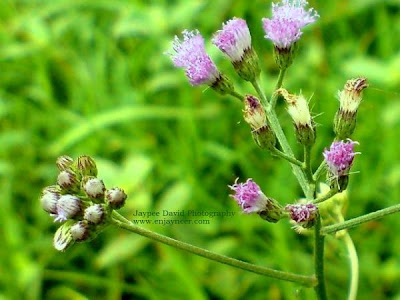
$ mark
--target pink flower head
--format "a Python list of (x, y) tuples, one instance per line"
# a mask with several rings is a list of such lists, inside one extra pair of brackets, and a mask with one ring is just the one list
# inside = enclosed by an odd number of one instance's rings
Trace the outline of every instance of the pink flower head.
[(249, 50), (251, 47), (251, 37), (249, 29), (245, 20), (238, 18), (234, 18), (223, 24), (223, 28), (215, 33), (214, 37), (212, 41), (218, 48), (230, 58), (232, 62), (237, 62), (241, 61), (246, 50)]
[(256, 212), (256, 213), (260, 212), (265, 211), (268, 202), (268, 198), (263, 194), (259, 186), (250, 178), (244, 183), (237, 183), (238, 178), (233, 185), (229, 186), (234, 192), (234, 194), (230, 196), (236, 200), (241, 207), (245, 213), (252, 213)]
[(173, 48), (176, 54), (169, 53), (173, 62), (176, 67), (183, 68), (192, 86), (197, 86), (203, 84), (213, 84), (220, 75), (215, 65), (205, 51), (205, 47), (204, 40), (200, 33), (196, 30), (192, 31), (183, 30), (183, 42), (176, 35), (173, 44)]
[(323, 153), (325, 160), (330, 170), (334, 175), (339, 176), (346, 175), (350, 169), (352, 165), (354, 158), (355, 154), (361, 154), (358, 152), (354, 152), (354, 145), (360, 143), (348, 139), (347, 142), (343, 141), (337, 141), (333, 142), (329, 150), (325, 149)]
[(305, 8), (309, 3), (305, 0), (283, 0), (279, 3), (272, 3), (272, 19), (264, 18), (262, 19), (264, 31), (266, 32), (265, 38), (270, 39), (278, 49), (289, 49), (293, 43), (300, 39), (302, 33), (301, 29), (307, 25), (314, 23), (319, 16), (317, 12), (312, 8), (306, 10)]
[(308, 224), (312, 225), (316, 215), (318, 211), (317, 206), (311, 203), (303, 204), (299, 203), (297, 204), (292, 204), (285, 206), (285, 210), (289, 212), (290, 216), (290, 218), (298, 224)]

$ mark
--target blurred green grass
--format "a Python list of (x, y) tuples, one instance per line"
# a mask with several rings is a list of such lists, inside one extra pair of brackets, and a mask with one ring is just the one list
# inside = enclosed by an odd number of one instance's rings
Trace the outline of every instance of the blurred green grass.
[[(237, 178), (253, 177), (268, 194), (286, 204), (300, 197), (301, 192), (286, 163), (273, 159), (254, 145), (241, 115), (241, 106), (236, 100), (218, 96), (210, 90), (190, 87), (182, 72), (173, 68), (163, 52), (169, 49), (171, 38), (185, 28), (198, 28), (206, 37), (211, 55), (220, 68), (230, 76), (242, 94), (252, 92), (251, 86), (239, 80), (229, 63), (209, 42), (209, 38), (222, 22), (233, 16), (246, 18), (252, 32), (254, 44), (262, 62), (264, 89), (271, 93), (277, 73), (271, 53), (272, 45), (263, 38), (260, 18), (269, 15), (270, 1), (138, 1), (2, 0), (0, 4), (0, 169), (1, 204), (0, 215), (0, 299), (78, 299), (82, 298), (193, 299), (313, 299), (313, 291), (217, 264), (115, 229), (109, 229), (91, 243), (76, 245), (65, 253), (57, 253), (52, 246), (52, 236), (57, 226), (39, 207), (37, 199), (42, 187), (53, 184), (57, 173), (54, 163), (56, 156), (90, 154), (97, 159), (101, 176), (108, 186), (119, 185), (129, 192), (129, 202), (123, 213), (129, 216), (136, 209), (151, 210), (170, 209), (223, 210), (239, 211), (229, 198), (227, 185)], [(335, 95), (349, 77), (366, 76), (370, 83), (359, 112), (358, 125), (354, 138), (360, 142), (361, 156), (357, 157), (354, 169), (361, 172), (352, 176), (349, 188), (350, 203), (347, 217), (355, 216), (397, 203), (399, 198), (400, 168), (398, 145), (400, 122), (400, 6), (398, 1), (367, 0), (338, 0), (334, 1), (309, 1), (321, 14), (320, 20), (306, 31), (301, 40), (300, 52), (285, 81), (285, 86), (293, 92), (301, 91), (309, 97), (315, 114), (323, 113), (318, 118), (318, 140), (314, 148), (314, 168), (319, 164), (322, 151), (332, 138), (331, 122), (338, 105)], [(296, 235), (286, 223), (267, 224), (255, 217), (238, 215), (234, 218), (214, 219), (210, 225), (150, 227), (157, 231), (217, 252), (267, 266), (308, 274), (312, 273), (312, 245), (309, 238)], [(399, 216), (390, 216), (384, 220), (363, 225), (351, 231), (360, 257), (360, 284), (359, 299), (400, 299)], [(348, 269), (343, 244), (328, 237), (326, 251), (328, 291), (333, 299), (344, 299), (347, 291)], [(293, 136), (292, 125), (282, 105), (278, 111), (292, 145), (300, 152)]]

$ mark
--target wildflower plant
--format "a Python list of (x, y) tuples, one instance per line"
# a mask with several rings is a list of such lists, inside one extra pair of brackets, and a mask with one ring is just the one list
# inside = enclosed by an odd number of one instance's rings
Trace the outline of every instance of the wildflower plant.
[[(252, 264), (209, 251), (137, 226), (116, 211), (125, 205), (127, 196), (121, 188), (107, 188), (105, 183), (97, 177), (98, 170), (93, 159), (88, 156), (82, 156), (75, 160), (67, 156), (60, 156), (56, 162), (59, 172), (55, 185), (44, 188), (40, 197), (40, 205), (55, 221), (62, 223), (54, 235), (54, 246), (57, 250), (64, 251), (75, 243), (90, 241), (110, 224), (163, 243), (215, 261), (265, 276), (314, 288), (318, 299), (327, 299), (324, 276), (324, 240), (327, 235), (335, 233), (337, 238), (341, 238), (347, 246), (352, 263), (349, 299), (356, 299), (358, 276), (358, 260), (353, 243), (347, 230), (360, 224), (400, 211), (398, 205), (345, 221), (342, 212), (346, 203), (343, 194), (353, 176), (351, 170), (358, 153), (359, 143), (350, 139), (356, 128), (356, 118), (363, 91), (368, 85), (364, 77), (349, 79), (338, 94), (339, 106), (333, 122), (334, 141), (321, 153), (314, 153), (316, 159), (322, 160), (319, 167), (313, 171), (311, 162), (313, 146), (317, 138), (317, 130), (307, 97), (299, 93), (290, 92), (283, 87), (284, 76), (294, 60), (305, 27), (316, 22), (320, 16), (314, 8), (308, 8), (307, 0), (282, 0), (272, 4), (272, 16), (261, 19), (266, 39), (273, 43), (275, 60), (279, 70), (276, 86), (268, 99), (259, 82), (261, 70), (258, 56), (252, 44), (250, 29), (244, 19), (236, 18), (226, 21), (210, 40), (231, 62), (239, 77), (251, 84), (255, 90), (243, 95), (236, 91), (232, 81), (219, 70), (206, 51), (205, 40), (198, 30), (183, 30), (181, 38), (175, 37), (172, 43), (172, 51), (167, 53), (175, 67), (183, 69), (191, 86), (208, 86), (220, 94), (233, 96), (243, 103), (243, 119), (250, 127), (249, 132), (258, 146), (271, 154), (288, 162), (304, 194), (294, 201), (287, 199), (275, 200), (262, 191), (263, 187), (250, 178), (243, 181), (237, 180), (230, 186), (231, 196), (245, 215), (256, 215), (269, 223), (275, 223), (286, 219), (299, 234), (314, 234), (314, 275), (301, 275)], [(286, 104), (288, 115), (293, 122), (298, 146), (303, 149), (303, 159), (296, 158), (279, 122), (275, 107), (279, 98)]]

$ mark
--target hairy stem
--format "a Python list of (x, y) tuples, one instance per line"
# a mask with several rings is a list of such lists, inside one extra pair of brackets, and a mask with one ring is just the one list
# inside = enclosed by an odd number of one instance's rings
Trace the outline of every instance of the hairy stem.
[(348, 296), (347, 300), (356, 300), (358, 288), (359, 272), (358, 256), (353, 242), (348, 232), (347, 231), (343, 237), (347, 249), (349, 262), (350, 266), (350, 283)]
[(400, 212), (400, 204), (396, 204), (398, 205), (391, 206), (387, 208), (376, 211), (365, 215), (361, 216), (336, 224), (323, 227), (321, 231), (322, 234), (328, 234), (336, 232), (341, 230), (346, 229), (352, 228), (364, 223), (375, 220), (394, 213)]
[[(281, 69), (278, 76), (278, 80), (276, 84), (275, 90), (274, 92), (282, 86), (283, 81), (286, 71), (286, 69)], [(275, 93), (273, 93), (273, 94), (270, 101), (271, 108), (273, 109), (275, 108), (278, 97), (279, 96)]]
[(283, 159), (284, 159), (293, 164), (302, 167), (303, 165), (303, 163), (295, 158), (290, 156), (279, 150), (275, 148), (270, 152), (275, 155)]
[(325, 194), (321, 196), (314, 200), (314, 203), (320, 203), (330, 199), (331, 198), (336, 194), (338, 193), (338, 190), (335, 188), (330, 189), (326, 194)]
[(215, 261), (261, 275), (285, 281), (293, 282), (310, 287), (315, 285), (316, 281), (314, 277), (301, 275), (287, 272), (280, 271), (252, 264), (206, 250), (181, 241), (176, 240), (141, 227), (137, 226), (133, 224), (117, 213), (113, 211), (113, 217), (111, 218), (111, 222), (118, 227), (138, 234), (156, 241), (191, 253)]
[(314, 289), (315, 289), (318, 299), (319, 300), (327, 300), (326, 287), (325, 289), (324, 266), (324, 237), (321, 233), (321, 219), (318, 215), (316, 221), (314, 228), (315, 232), (315, 237), (314, 235), (315, 240), (314, 259), (315, 272), (316, 276), (318, 282)]

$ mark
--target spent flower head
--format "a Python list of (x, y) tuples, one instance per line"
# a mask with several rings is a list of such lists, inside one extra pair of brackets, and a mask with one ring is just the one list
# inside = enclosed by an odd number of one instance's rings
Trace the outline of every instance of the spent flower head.
[(245, 120), (251, 127), (255, 131), (266, 125), (266, 114), (264, 109), (259, 100), (255, 96), (251, 95), (246, 95), (244, 102), (245, 107), (243, 111)]
[(339, 177), (345, 175), (347, 175), (353, 163), (354, 156), (361, 153), (354, 151), (354, 145), (359, 144), (358, 142), (349, 139), (346, 141), (336, 141), (332, 143), (329, 150), (326, 148), (323, 154), (325, 161), (328, 166), (329, 170), (334, 176)]
[(359, 105), (362, 100), (362, 91), (368, 86), (366, 78), (355, 78), (347, 81), (345, 85), (343, 90), (338, 92), (338, 96), (340, 104), (340, 110), (347, 113), (353, 113), (357, 112)]
[(272, 3), (272, 18), (263, 18), (262, 20), (266, 38), (272, 41), (277, 48), (282, 49), (289, 49), (295, 42), (299, 40), (302, 34), (302, 28), (315, 22), (319, 16), (317, 12), (312, 8), (308, 9), (304, 8), (309, 4), (306, 0), (283, 0), (279, 3)]

